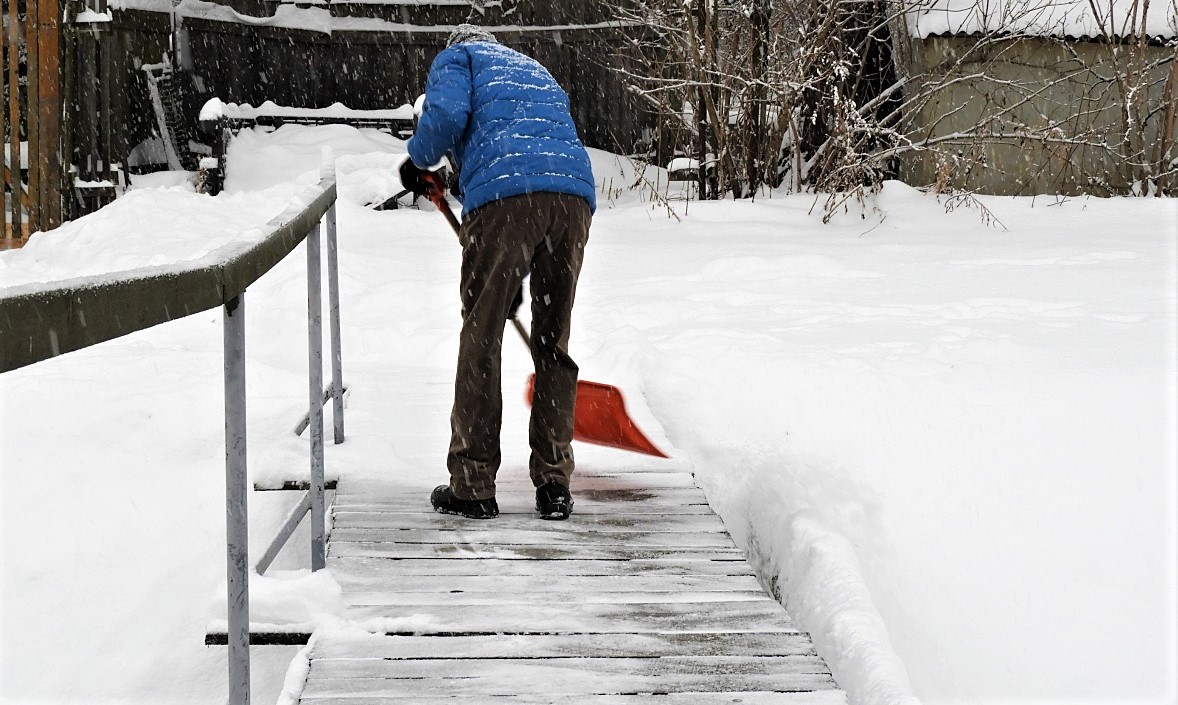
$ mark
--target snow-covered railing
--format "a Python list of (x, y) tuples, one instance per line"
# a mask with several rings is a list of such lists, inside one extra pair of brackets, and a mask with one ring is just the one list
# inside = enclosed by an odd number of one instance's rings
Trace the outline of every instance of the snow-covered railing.
[[(0, 374), (218, 306), (223, 306), (228, 609), (227, 628), (229, 696), (231, 705), (248, 705), (250, 698), (249, 618), (248, 501), (249, 488), (246, 464), (245, 290), (293, 251), (305, 239), (307, 244), (310, 465), (309, 494), (298, 506), (311, 515), (311, 568), (317, 571), (326, 565), (323, 405), (333, 399), (334, 442), (343, 443), (343, 397), (335, 207), (337, 190), (334, 169), (327, 165), (318, 183), (302, 193), (288, 208), (257, 231), (243, 234), (236, 240), (191, 263), (144, 268), (98, 277), (84, 277), (47, 284), (30, 284), (0, 291)], [(332, 383), (325, 393), (323, 381), (321, 231), (326, 230)], [(286, 541), (294, 527), (282, 530), (276, 544)], [(269, 563), (273, 546), (260, 563)]]

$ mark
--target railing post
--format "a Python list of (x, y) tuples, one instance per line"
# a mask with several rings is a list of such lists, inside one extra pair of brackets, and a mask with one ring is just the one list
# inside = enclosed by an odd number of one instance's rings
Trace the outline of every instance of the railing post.
[(336, 222), (336, 206), (334, 202), (326, 213), (326, 230), (328, 265), (329, 320), (332, 359), (331, 360), (332, 374), (331, 393), (333, 405), (334, 444), (341, 444), (345, 440), (344, 421), (342, 367), (342, 350), (341, 345), (337, 235)]
[(224, 304), (224, 360), (226, 476), (228, 684), (230, 705), (248, 705), (250, 701), (248, 517), (248, 492), (246, 430), (244, 292)]
[(306, 237), (308, 290), (309, 375), (309, 418), (311, 455), (310, 464), (311, 520), (311, 567), (314, 572), (325, 567), (324, 447), (323, 434), (322, 370), (323, 354), (322, 334), (321, 259), (321, 225), (317, 224)]

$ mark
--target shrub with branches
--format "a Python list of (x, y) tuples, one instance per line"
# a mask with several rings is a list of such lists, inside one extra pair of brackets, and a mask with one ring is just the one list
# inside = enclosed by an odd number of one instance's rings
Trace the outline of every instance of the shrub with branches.
[[(1130, 0), (1129, 10), (1111, 14), (1112, 0), (1086, 0), (1096, 21), (1095, 40), (1081, 47), (1030, 21), (1043, 18), (1043, 0), (1017, 0), (977, 4), (983, 11), (995, 7), (1002, 16), (983, 17), (953, 49), (929, 59), (910, 42), (910, 18), (939, 0), (606, 0), (617, 19), (642, 27), (617, 69), (661, 117), (654, 151), (660, 161), (678, 155), (700, 160), (700, 193), (705, 197), (749, 197), (763, 186), (861, 193), (900, 173), (901, 159), (930, 164), (925, 184), (953, 188), (963, 175), (988, 171), (1006, 180), (1032, 156), (1054, 175), (1098, 192), (1169, 193), (1178, 157), (1174, 140), (1178, 42), (1171, 40), (1163, 52), (1146, 28), (1150, 0)], [(1026, 40), (1054, 45), (1050, 64), (1025, 67)]]

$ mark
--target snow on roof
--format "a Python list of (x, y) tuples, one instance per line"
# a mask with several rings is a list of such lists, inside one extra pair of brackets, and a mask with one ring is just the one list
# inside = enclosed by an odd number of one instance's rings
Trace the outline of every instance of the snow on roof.
[(259, 26), (270, 26), (291, 29), (302, 29), (330, 33), (332, 29), (332, 15), (326, 8), (298, 8), (291, 6), (278, 6), (273, 16), (267, 17), (255, 17), (241, 14), (230, 7), (203, 0), (181, 0), (174, 10), (178, 16), (199, 18)]
[(172, 12), (173, 8), (173, 4), (172, 0), (109, 0), (108, 7), (112, 10), (135, 10), (168, 13)]
[[(909, 27), (913, 36), (921, 38), (947, 34), (972, 34), (990, 31), (1024, 35), (1082, 38), (1098, 38), (1108, 35), (1122, 37), (1140, 35), (1141, 23), (1138, 7), (1144, 3), (1133, 0), (991, 0), (918, 0), (916, 8), (909, 11)], [(1178, 36), (1178, 3), (1173, 0), (1154, 0), (1149, 5), (1145, 23), (1145, 34), (1150, 37), (1168, 39)]]

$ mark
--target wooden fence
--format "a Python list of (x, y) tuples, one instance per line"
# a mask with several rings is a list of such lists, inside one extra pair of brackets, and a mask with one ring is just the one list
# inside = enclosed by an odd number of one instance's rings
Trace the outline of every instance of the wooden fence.
[(0, 249), (17, 246), (33, 231), (55, 227), (62, 219), (61, 196), (63, 173), (58, 153), (61, 128), (62, 83), (61, 78), (61, 0), (3, 0), (3, 129), (4, 145), (2, 165), (4, 189), (4, 206), (0, 211)]
[[(330, 34), (311, 30), (249, 25), (198, 18), (183, 18), (182, 27), (190, 54), (186, 68), (191, 77), (189, 114), (194, 114), (207, 98), (257, 105), (266, 100), (290, 107), (319, 108), (338, 102), (359, 110), (390, 109), (414, 101), (423, 90), (431, 60), (443, 46), (448, 32), (419, 28), (408, 31), (335, 31)], [(525, 52), (544, 64), (569, 94), (573, 116), (584, 140), (590, 146), (625, 152), (633, 151), (642, 140), (645, 121), (638, 102), (626, 91), (622, 81), (599, 63), (625, 37), (618, 28), (593, 27), (556, 30), (541, 28), (496, 32), (502, 43)]]
[[(186, 135), (195, 134), (199, 109), (208, 98), (257, 105), (266, 100), (296, 108), (321, 108), (339, 102), (356, 109), (388, 109), (412, 102), (422, 90), (431, 60), (444, 45), (449, 26), (471, 19), (473, 4), (376, 2), (343, 0), (330, 4), (329, 30), (286, 26), (262, 15), (275, 7), (260, 0), (222, 0), (240, 14), (235, 17), (175, 17), (169, 12), (109, 8), (106, 0), (3, 0), (4, 152), (4, 201), (0, 247), (18, 246), (30, 232), (50, 229), (112, 201), (132, 173), (165, 168), (160, 140), (166, 110), (176, 131), (186, 136), (176, 148), (184, 168), (193, 168)], [(588, 146), (631, 153), (640, 146), (651, 119), (603, 60), (638, 28), (620, 28), (607, 22), (598, 4), (589, 0), (554, 3), (503, 0), (476, 21), (495, 28), (500, 40), (539, 59), (569, 93), (574, 118)], [(162, 105), (151, 66), (164, 66), (170, 90)]]

